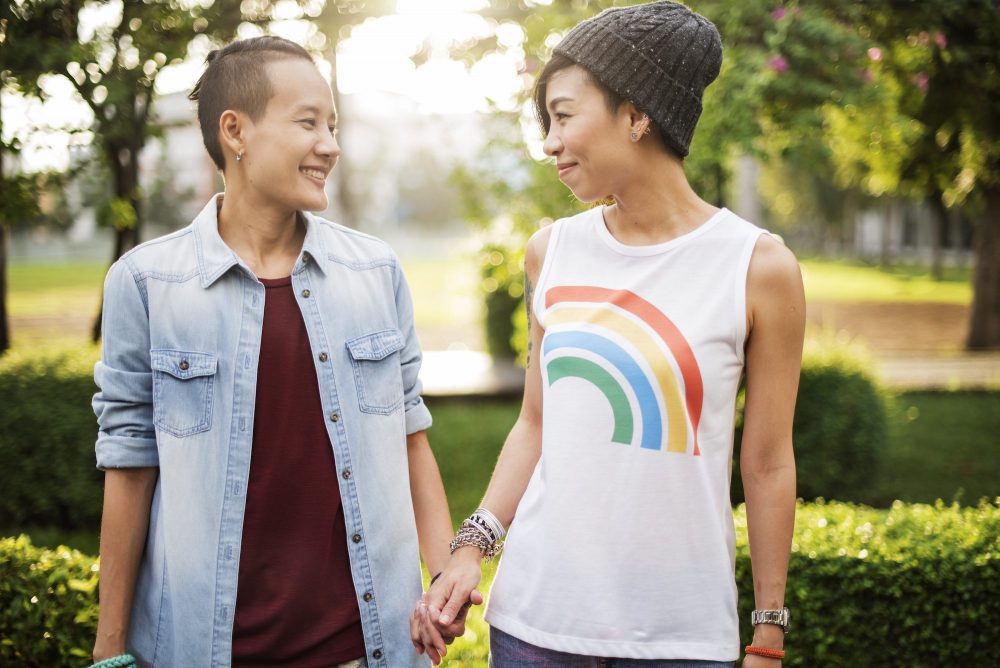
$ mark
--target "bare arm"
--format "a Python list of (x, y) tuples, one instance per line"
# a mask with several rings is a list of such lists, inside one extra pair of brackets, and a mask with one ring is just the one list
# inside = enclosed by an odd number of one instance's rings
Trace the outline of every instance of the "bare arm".
[(99, 620), (93, 658), (97, 661), (125, 653), (136, 579), (148, 531), (151, 503), (159, 472), (155, 467), (127, 469), (110, 469), (106, 471), (100, 550)]
[[(775, 239), (765, 235), (758, 243), (750, 265), (747, 292), (748, 298), (749, 336), (746, 359), (746, 403), (740, 465), (745, 491), (755, 599), (757, 609), (778, 609), (783, 606), (795, 511), (795, 466), (792, 442), (792, 425), (799, 378), (805, 322), (805, 301), (799, 267), (792, 253)], [(781, 648), (785, 639), (779, 626), (765, 624), (756, 626), (753, 643), (766, 647)], [(743, 665), (779, 665), (776, 660), (751, 655)]]
[(444, 488), (437, 463), (431, 448), (425, 431), (421, 430), (407, 436), (408, 462), (411, 494), (421, 554), (428, 569), (432, 575), (440, 572), (446, 565), (449, 555), (449, 544), (452, 534), (452, 527)]
[[(543, 333), (532, 309), (533, 287), (537, 282), (551, 230), (547, 228), (535, 234), (529, 242), (525, 256), (525, 300), (528, 311), (529, 336), (524, 395), (520, 415), (505, 441), (481, 505), (491, 511), (505, 526), (509, 526), (541, 454), (541, 376), (537, 356)], [(476, 589), (481, 579), (481, 554), (478, 548), (468, 546), (459, 549), (452, 556), (444, 572), (425, 597), (431, 620), (441, 629), (458, 617), (467, 601), (479, 602), (483, 599)], [(416, 618), (413, 625), (415, 645), (420, 641)]]

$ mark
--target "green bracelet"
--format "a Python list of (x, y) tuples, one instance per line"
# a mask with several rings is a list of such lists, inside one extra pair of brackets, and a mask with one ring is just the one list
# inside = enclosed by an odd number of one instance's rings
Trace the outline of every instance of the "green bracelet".
[(90, 668), (136, 668), (136, 659), (130, 654), (124, 654), (109, 658), (93, 664)]

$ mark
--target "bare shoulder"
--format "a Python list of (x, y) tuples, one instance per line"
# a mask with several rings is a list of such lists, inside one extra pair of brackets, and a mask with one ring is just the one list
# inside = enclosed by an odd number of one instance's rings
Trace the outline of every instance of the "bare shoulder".
[(751, 258), (748, 272), (748, 288), (752, 297), (754, 292), (786, 291), (793, 290), (797, 287), (801, 290), (802, 281), (800, 268), (794, 253), (779, 239), (769, 234), (762, 234), (758, 239)]
[(547, 225), (534, 232), (526, 244), (524, 261), (525, 267), (525, 272), (528, 278), (534, 283), (537, 279), (542, 267), (552, 233), (553, 225)]
[(805, 317), (805, 298), (800, 267), (794, 253), (779, 239), (769, 234), (763, 234), (758, 240), (751, 258), (747, 279), (747, 307), (748, 329), (752, 331), (758, 319), (762, 317), (767, 321), (798, 325)]

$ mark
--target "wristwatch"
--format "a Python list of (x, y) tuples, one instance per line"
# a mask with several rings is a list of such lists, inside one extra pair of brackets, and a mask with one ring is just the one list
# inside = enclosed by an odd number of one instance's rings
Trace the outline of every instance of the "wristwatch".
[(784, 633), (788, 633), (790, 626), (790, 613), (788, 607), (784, 607), (779, 610), (753, 610), (751, 614), (751, 619), (753, 626), (760, 624), (773, 624), (781, 627)]

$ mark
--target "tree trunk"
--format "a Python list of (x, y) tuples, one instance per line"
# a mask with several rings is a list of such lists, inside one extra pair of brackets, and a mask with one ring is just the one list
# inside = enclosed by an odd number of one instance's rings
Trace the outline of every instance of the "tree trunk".
[(967, 343), (968, 349), (981, 349), (1000, 348), (1000, 188), (993, 186), (985, 192), (985, 209), (977, 231), (977, 241), (975, 245), (975, 265), (973, 277), (973, 301), (969, 337)]
[(926, 200), (931, 212), (931, 276), (933, 280), (940, 282), (943, 278), (943, 251), (944, 237), (948, 228), (948, 211), (942, 200), (942, 193), (936, 191)]
[(8, 315), (7, 310), (7, 246), (6, 242), (7, 234), (6, 226), (0, 222), (0, 355), (7, 351), (11, 346)]
[(897, 219), (900, 212), (898, 203), (892, 199), (888, 199), (884, 204), (881, 231), (881, 239), (880, 266), (885, 267), (890, 267), (893, 263), (893, 249), (892, 247), (893, 235), (896, 228)]
[[(138, 149), (135, 145), (127, 147), (109, 146), (109, 164), (112, 168), (115, 185), (114, 197), (129, 200), (135, 213), (135, 224), (130, 228), (115, 228), (115, 243), (111, 264), (115, 262), (125, 253), (138, 244), (142, 218), (141, 203), (139, 198), (138, 179), (139, 175), (138, 164)], [(103, 305), (103, 290), (99, 303), (99, 308), (92, 327), (91, 338), (93, 342), (99, 341), (101, 336)]]

